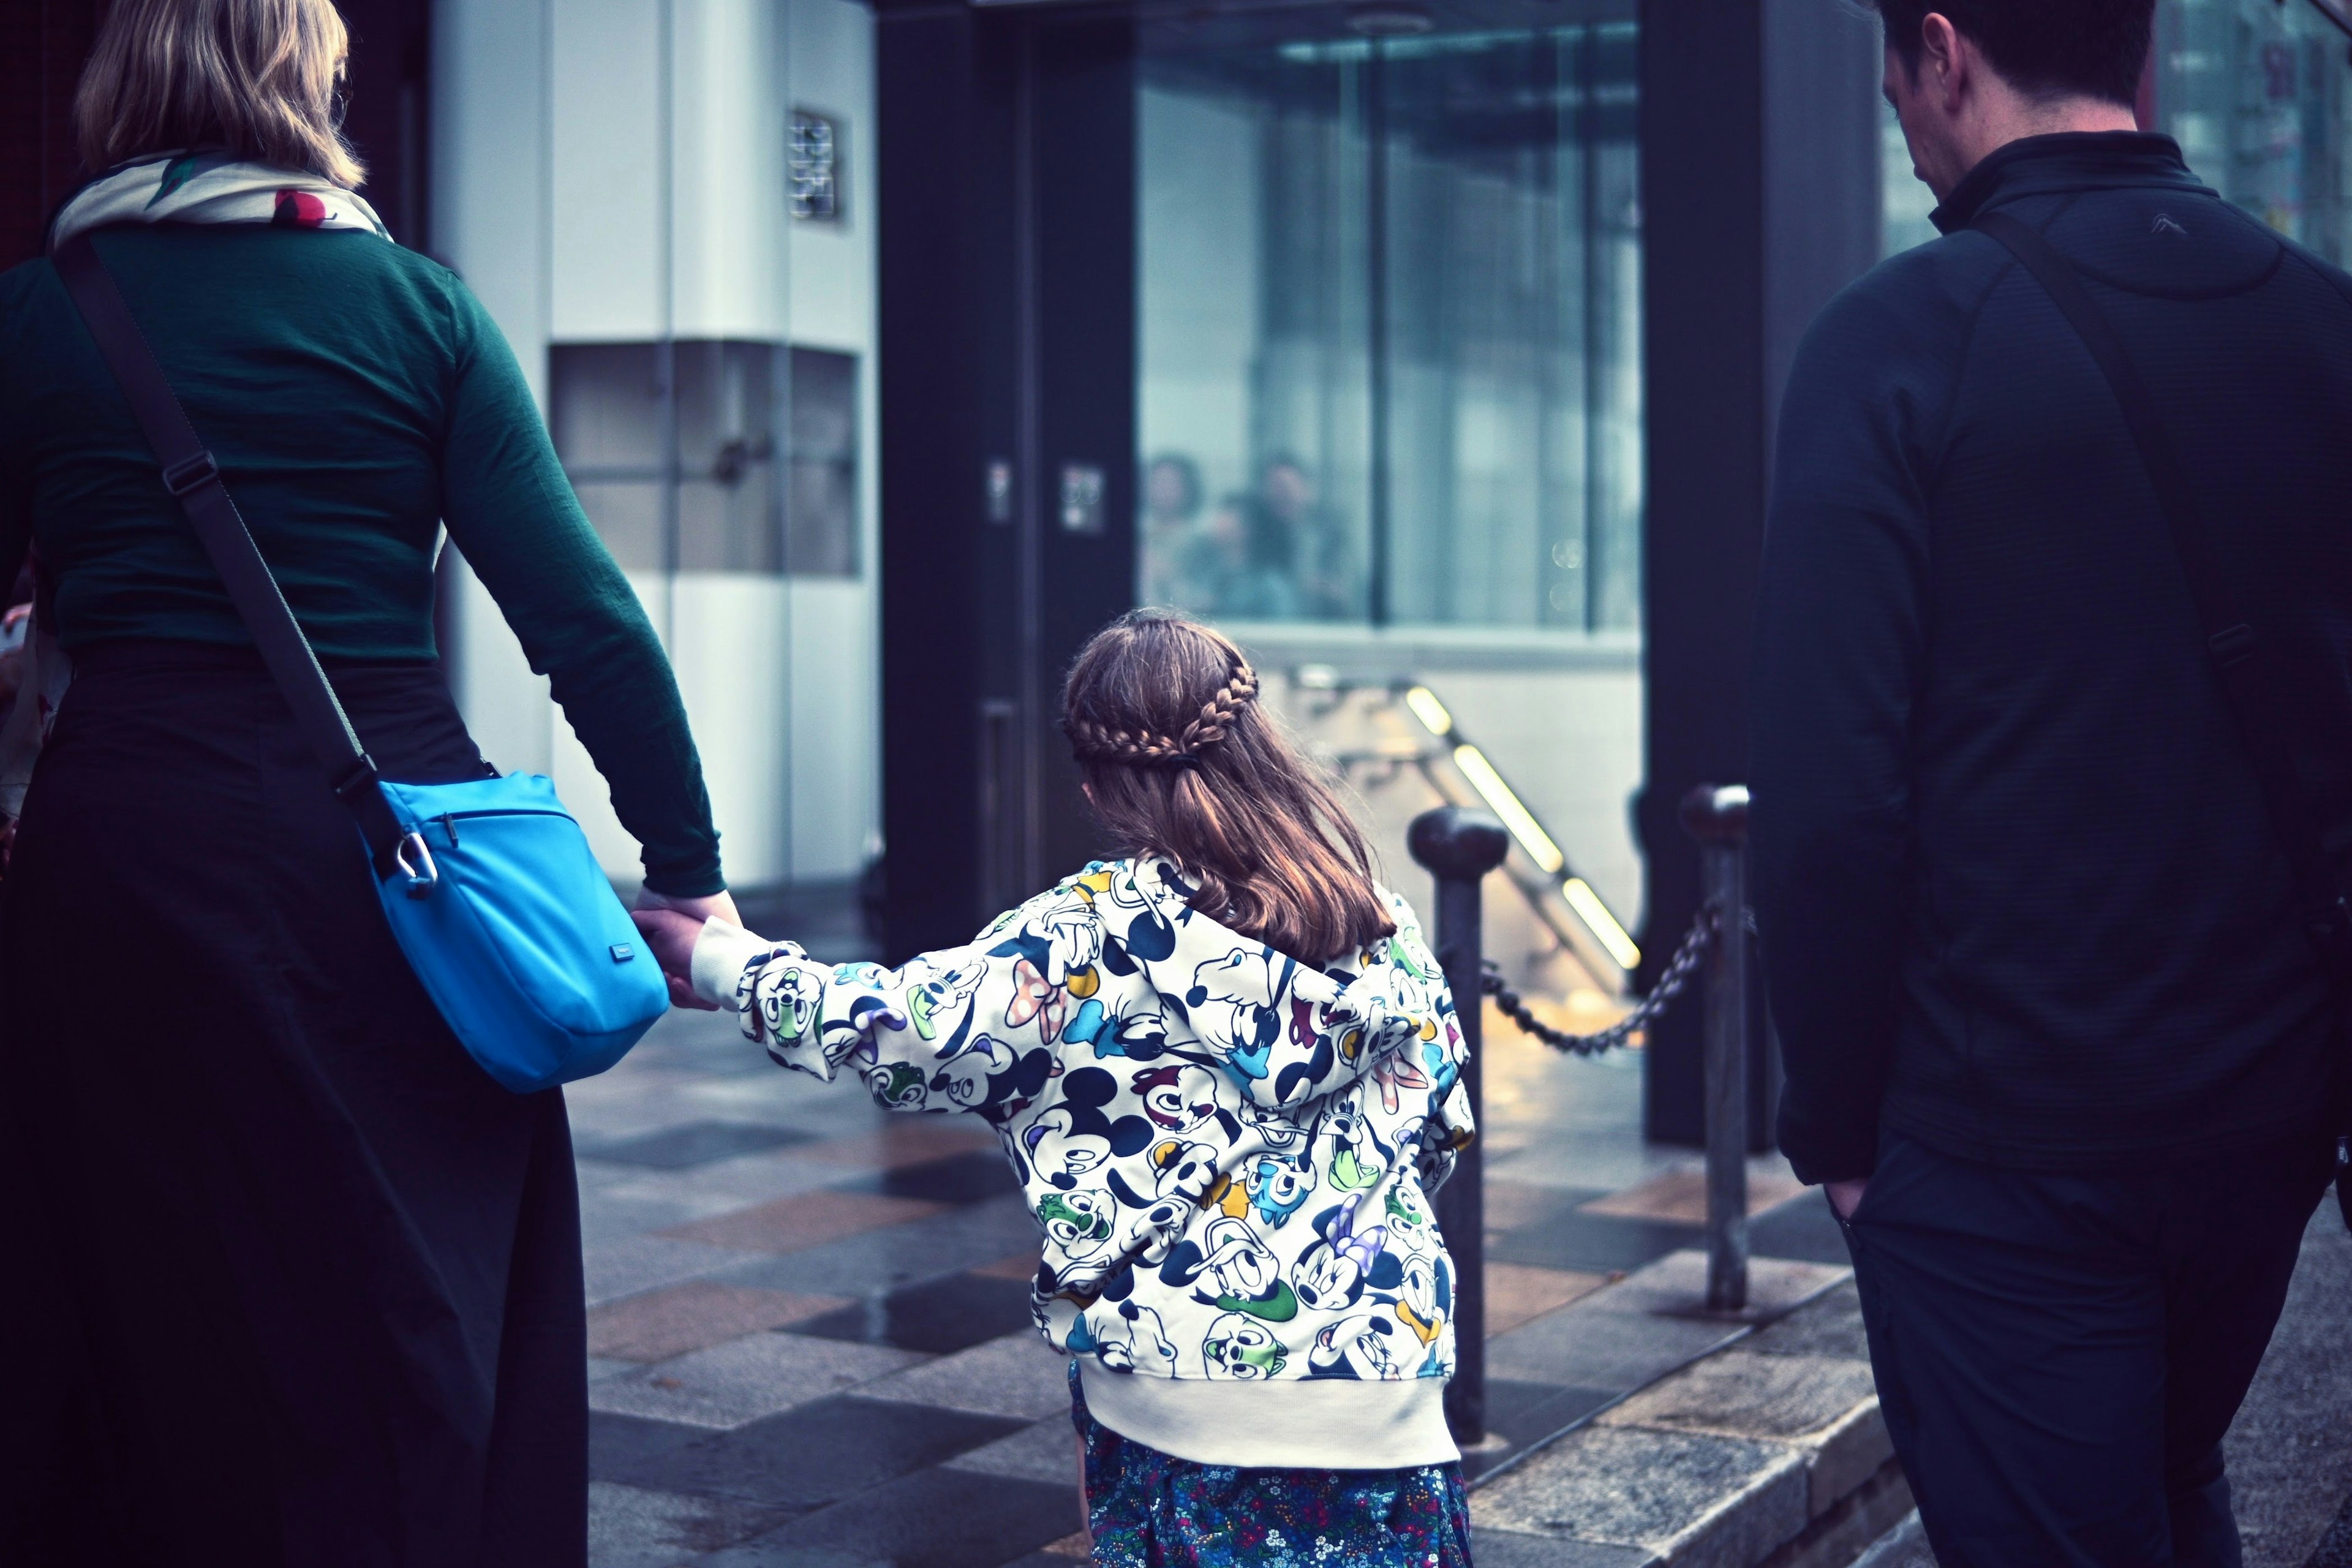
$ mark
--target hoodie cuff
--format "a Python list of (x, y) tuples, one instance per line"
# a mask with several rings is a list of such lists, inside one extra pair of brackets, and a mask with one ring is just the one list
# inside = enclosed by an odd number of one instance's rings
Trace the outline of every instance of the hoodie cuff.
[(772, 953), (777, 946), (719, 918), (707, 920), (690, 959), (690, 980), (698, 997), (730, 1011), (740, 1011), (740, 982), (745, 969)]

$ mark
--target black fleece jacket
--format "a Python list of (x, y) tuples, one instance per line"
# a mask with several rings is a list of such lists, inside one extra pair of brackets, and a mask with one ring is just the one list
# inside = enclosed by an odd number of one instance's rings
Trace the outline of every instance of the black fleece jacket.
[(2294, 671), (2304, 770), (2339, 854), (2352, 837), (2352, 281), (2222, 201), (2191, 176), (2168, 138), (2114, 132), (2040, 137), (2002, 147), (1971, 173), (1934, 216), (1945, 237), (1885, 261), (1830, 304), (1801, 345), (1783, 404), (1763, 569), (1753, 696), (1754, 879), (1769, 986), (1788, 1071), (1780, 1136), (1806, 1180), (1868, 1174), (1883, 1123), (1954, 1155), (2032, 1170), (2102, 1169), (2179, 1160), (2326, 1128), (2339, 1054), (2327, 984), (2295, 918), (2288, 868), (2205, 654), (2191, 598), (2150, 485), (2098, 366), (2038, 283), (1970, 220), (1998, 207), (2033, 226), (2076, 265), (2138, 362), (2248, 614)]

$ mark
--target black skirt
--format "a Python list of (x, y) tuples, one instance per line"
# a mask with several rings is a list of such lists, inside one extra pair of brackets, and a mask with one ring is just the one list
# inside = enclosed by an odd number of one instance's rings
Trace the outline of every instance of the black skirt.
[[(465, 1054), (407, 967), (378, 908), (359, 838), (256, 658), (192, 644), (103, 647), (82, 660), (37, 772), (0, 898), (0, 1194), (18, 1266), (0, 1292), (17, 1384), (0, 1403), (0, 1561), (28, 1563), (575, 1567), (585, 1561), (586, 1427), (583, 1289), (575, 1180), (561, 1091), (520, 1097), (499, 1087)], [(415, 665), (339, 668), (333, 679), (362, 739), (388, 777), (448, 783), (486, 772), (436, 669)]]

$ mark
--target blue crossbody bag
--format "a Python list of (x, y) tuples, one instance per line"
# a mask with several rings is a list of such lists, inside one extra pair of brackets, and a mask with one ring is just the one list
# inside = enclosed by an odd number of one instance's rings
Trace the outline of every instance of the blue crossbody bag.
[(594, 858), (582, 830), (545, 777), (520, 773), (436, 785), (386, 781), (364, 750), (203, 445), (87, 235), (58, 245), (51, 258), (158, 457), (166, 487), (180, 502), (337, 796), (353, 815), (388, 923), (415, 973), (467, 1052), (502, 1087), (524, 1094), (600, 1072), (614, 1064), (667, 1010), (667, 986)]

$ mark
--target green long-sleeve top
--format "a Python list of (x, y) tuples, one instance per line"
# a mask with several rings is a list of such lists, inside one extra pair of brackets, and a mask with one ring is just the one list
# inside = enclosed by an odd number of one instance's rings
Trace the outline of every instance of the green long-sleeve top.
[[(372, 235), (240, 226), (163, 225), (102, 230), (94, 240), (321, 658), (433, 661), (433, 561), (440, 523), (488, 590), (605, 778), (620, 821), (643, 845), (646, 886), (675, 896), (711, 893), (724, 886), (707, 793), (673, 673), (637, 599), (576, 502), (512, 353), (480, 303), (447, 268)], [(31, 540), (55, 588), (55, 627), (67, 652), (133, 637), (249, 647), (242, 623), (173, 497), (131, 411), (50, 264), (35, 259), (0, 275), (0, 567), (12, 574)]]

